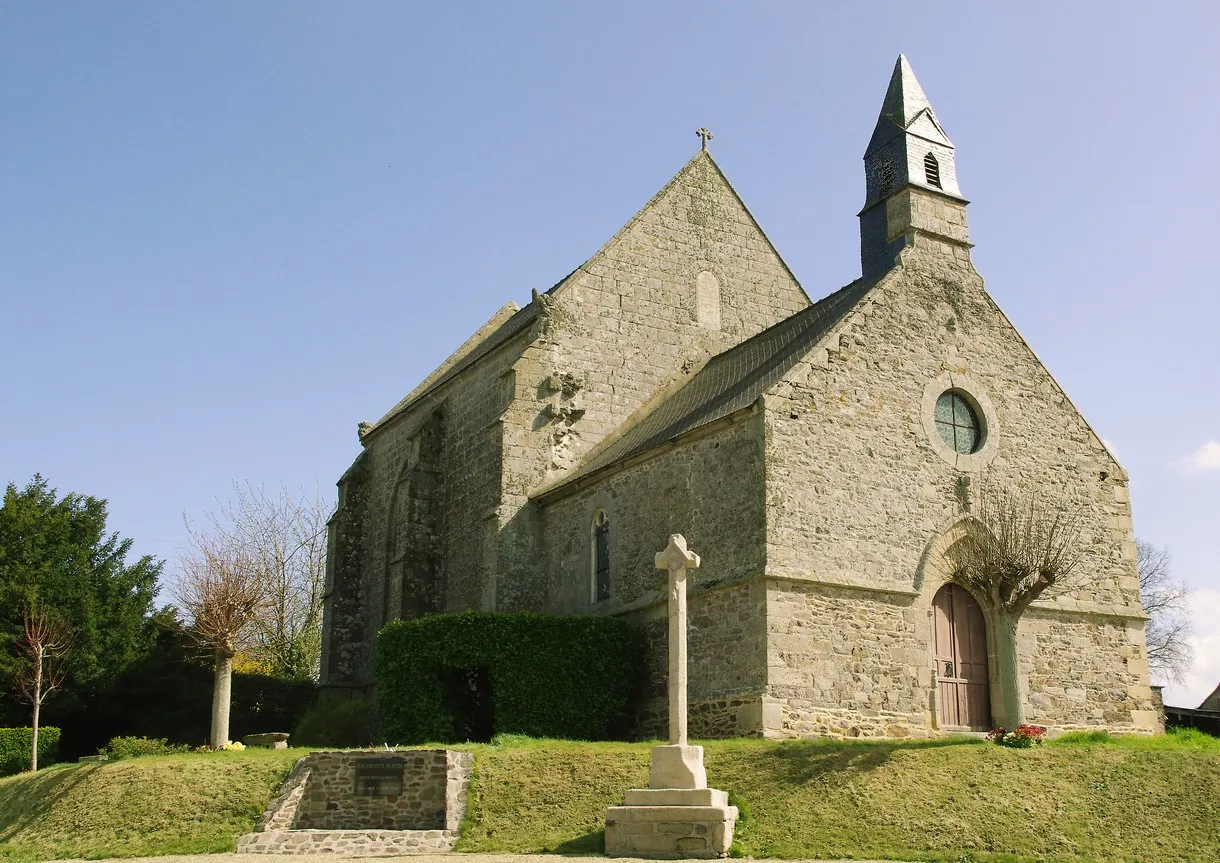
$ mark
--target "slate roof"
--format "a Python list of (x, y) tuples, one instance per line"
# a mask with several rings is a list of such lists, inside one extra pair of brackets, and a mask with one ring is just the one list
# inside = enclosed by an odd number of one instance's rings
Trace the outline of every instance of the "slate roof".
[(725, 417), (748, 406), (790, 371), (889, 271), (860, 279), (713, 358), (681, 388), (672, 394), (605, 447), (591, 451), (587, 462), (561, 484), (542, 493), (548, 494), (610, 465), (644, 452), (685, 433)]

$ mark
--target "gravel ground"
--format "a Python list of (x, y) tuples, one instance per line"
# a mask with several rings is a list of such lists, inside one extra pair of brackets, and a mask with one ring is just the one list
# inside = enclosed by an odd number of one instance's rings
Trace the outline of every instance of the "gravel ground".
[[(223, 853), (217, 854), (172, 856), (137, 858), (125, 858), (121, 863), (286, 863), (287, 859), (303, 863), (324, 863), (328, 861), (361, 859), (375, 860), (379, 863), (564, 863), (570, 861), (589, 863), (590, 859), (614, 860), (618, 863), (633, 863), (639, 858), (607, 858), (602, 855), (567, 856), (554, 854), (536, 855), (486, 854), (427, 854), (392, 857), (358, 858), (335, 855), (273, 855)], [(894, 863), (894, 861), (773, 861), (777, 863)], [(56, 863), (85, 863), (85, 861), (56, 861)], [(769, 861), (758, 860), (754, 863), (774, 863)]]

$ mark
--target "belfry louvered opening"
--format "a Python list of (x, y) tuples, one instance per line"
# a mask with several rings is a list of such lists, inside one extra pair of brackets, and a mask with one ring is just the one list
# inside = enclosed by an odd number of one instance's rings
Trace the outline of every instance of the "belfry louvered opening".
[(880, 164), (878, 174), (878, 189), (880, 197), (886, 197), (893, 191), (894, 185), (894, 170), (892, 162), (888, 158), (884, 158)]
[(938, 188), (942, 188), (938, 161), (933, 154), (929, 152), (924, 159), (925, 174), (927, 183)]

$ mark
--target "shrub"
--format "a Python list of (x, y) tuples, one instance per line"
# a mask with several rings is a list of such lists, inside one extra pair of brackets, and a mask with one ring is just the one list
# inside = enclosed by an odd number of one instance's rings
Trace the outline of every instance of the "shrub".
[(375, 726), (373, 705), (365, 698), (353, 698), (344, 700), (322, 699), (318, 705), (307, 710), (300, 719), (292, 733), (290, 741), (295, 746), (346, 748), (358, 748), (373, 745)]
[(170, 754), (190, 751), (190, 747), (182, 744), (170, 744), (167, 739), (159, 739), (129, 736), (112, 738), (107, 745), (98, 751), (98, 755), (103, 756), (109, 760), (118, 760), (146, 756)]
[(1029, 748), (1043, 743), (1046, 729), (1039, 726), (1023, 724), (1011, 732), (1002, 727), (994, 729), (987, 734), (988, 739), (1002, 746), (1013, 748)]
[(558, 738), (607, 739), (620, 732), (628, 716), (639, 655), (626, 622), (613, 618), (552, 616), (530, 613), (467, 612), (393, 621), (384, 627), (378, 637), (376, 678), (381, 737), (387, 743), (453, 742), (490, 739), (498, 733)]
[[(28, 769), (30, 760), (32, 736), (32, 728), (0, 728), (0, 776), (14, 775)], [(55, 762), (61, 730), (52, 726), (44, 726), (39, 728), (38, 763), (42, 768)]]

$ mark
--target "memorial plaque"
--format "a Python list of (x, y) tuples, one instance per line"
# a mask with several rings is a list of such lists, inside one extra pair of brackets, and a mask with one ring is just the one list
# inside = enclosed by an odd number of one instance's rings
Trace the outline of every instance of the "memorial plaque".
[(403, 785), (403, 759), (390, 759), (366, 760), (354, 766), (356, 794), (362, 796), (401, 796)]

